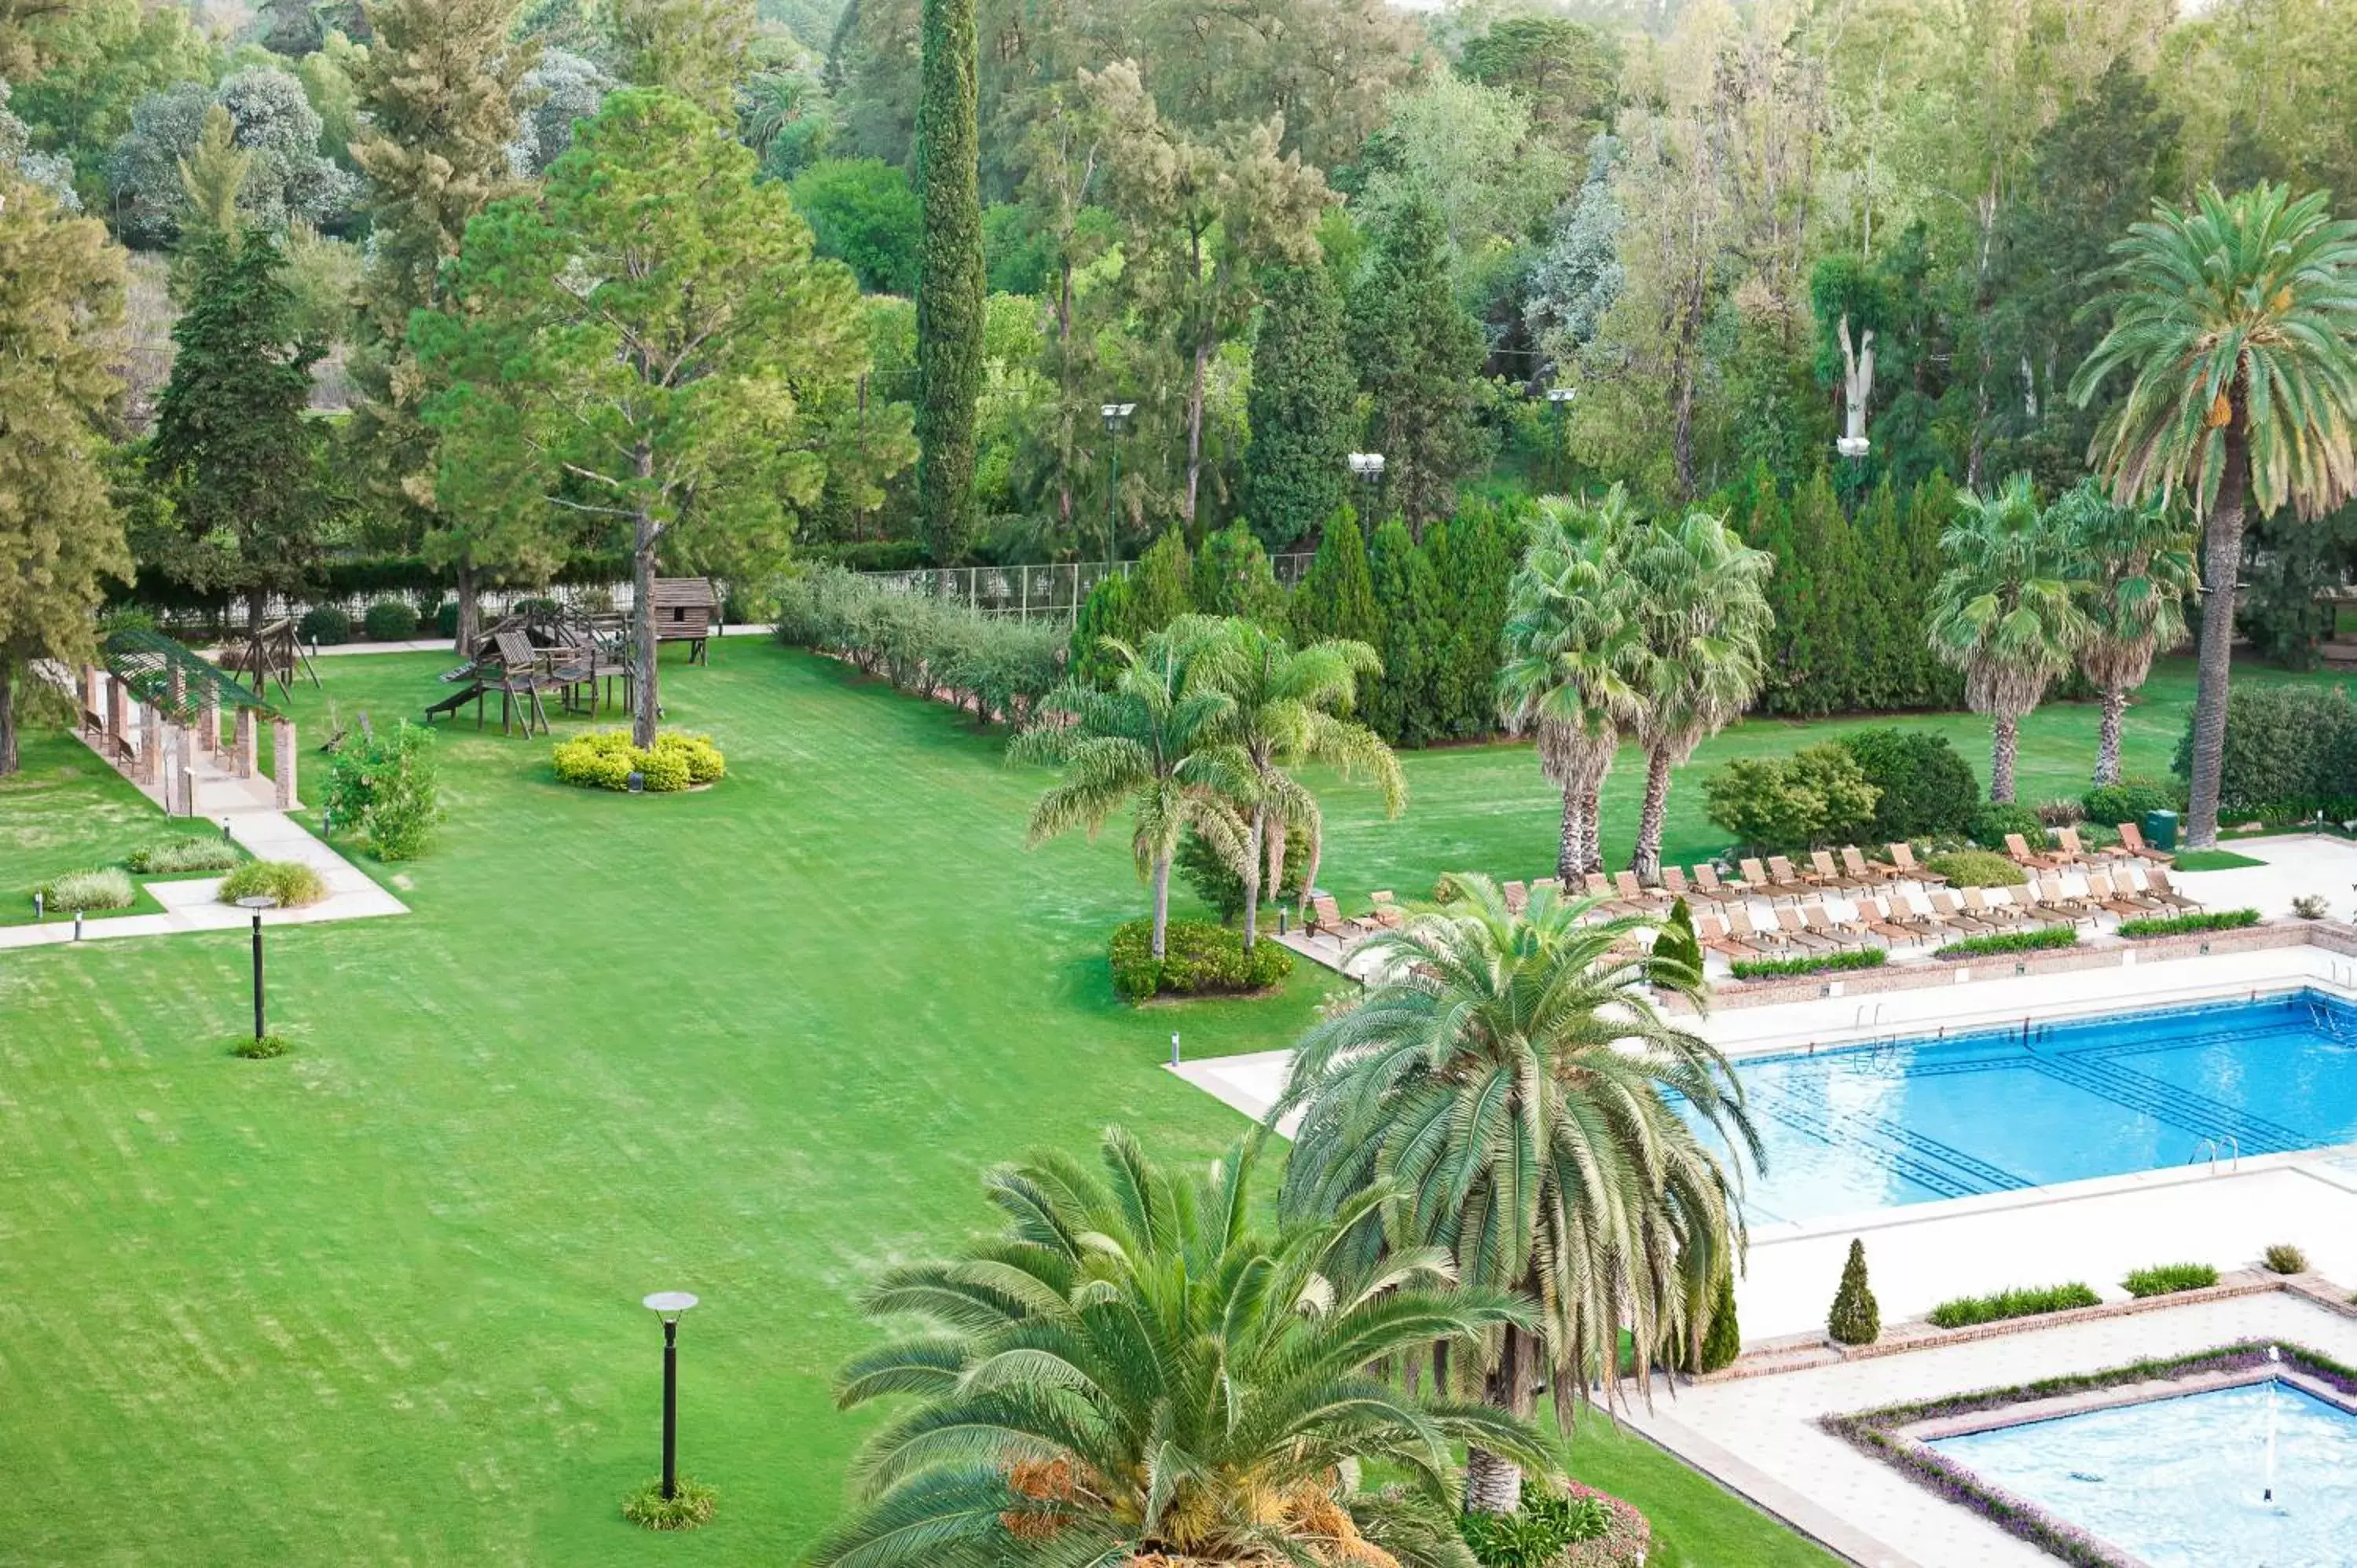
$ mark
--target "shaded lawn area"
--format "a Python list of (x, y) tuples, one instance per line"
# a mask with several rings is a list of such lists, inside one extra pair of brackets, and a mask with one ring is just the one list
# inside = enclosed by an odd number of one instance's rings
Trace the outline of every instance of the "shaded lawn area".
[[(856, 1444), (873, 1420), (831, 1409), (833, 1372), (872, 1337), (853, 1300), (881, 1266), (935, 1252), (989, 1223), (974, 1179), (985, 1165), (1038, 1145), (1079, 1149), (1120, 1120), (1167, 1158), (1207, 1157), (1242, 1130), (1233, 1113), (1157, 1069), (1177, 1028), (1191, 1056), (1282, 1047), (1300, 1031), (1332, 977), (1307, 966), (1273, 998), (1128, 1010), (1113, 1000), (1103, 942), (1145, 904), (1122, 830), (1023, 852), (1020, 823), (1045, 775), (1008, 767), (963, 716), (866, 685), (836, 665), (731, 639), (705, 670), (666, 660), (670, 723), (715, 735), (732, 777), (706, 793), (632, 799), (555, 785), (545, 742), (437, 725), (449, 822), (427, 859), (373, 870), (415, 910), (404, 918), (283, 929), (271, 936), (273, 1022), (297, 1041), (290, 1058), (247, 1063), (221, 1053), (247, 1008), (245, 940), (233, 933), (0, 954), (0, 1541), (25, 1561), (485, 1563), (784, 1562), (838, 1514)], [(1535, 872), (1551, 858), (1555, 805), (1523, 746), (1413, 756), (1410, 816), (1383, 824), (1362, 791), (1335, 791), (1329, 884), (1419, 893), (1454, 865)], [(1574, 1472), (1644, 1507), (1674, 1563), (1819, 1564), (1831, 1559), (1632, 1435), (1591, 1423), (1572, 1448)], [(36, 742), (47, 779), (0, 796), (0, 886), (32, 878), (31, 858), (115, 859), (160, 823), (68, 739)], [(689, 1537), (654, 1540), (619, 1520), (619, 1499), (655, 1468), (660, 1337), (637, 1298), (662, 1287), (704, 1297), (683, 1328), (683, 1466), (722, 1491), (716, 1523)], [(321, 660), (326, 690), (295, 699), (307, 736), (367, 710), (381, 725), (438, 697), (445, 655)], [(2093, 753), (2093, 708), (2051, 710), (2026, 727), (2029, 794), (2061, 793)], [(2158, 772), (2181, 723), (2190, 679), (2165, 680), (2130, 722), (2131, 768)], [(1692, 768), (1674, 799), (1672, 852), (1688, 859), (1716, 845)], [(1840, 727), (1751, 725), (1702, 759), (1792, 747)], [(1625, 758), (1607, 799), (1613, 841), (1632, 832), (1636, 772)], [(1967, 750), (1983, 762), (1985, 725), (1942, 718)]]

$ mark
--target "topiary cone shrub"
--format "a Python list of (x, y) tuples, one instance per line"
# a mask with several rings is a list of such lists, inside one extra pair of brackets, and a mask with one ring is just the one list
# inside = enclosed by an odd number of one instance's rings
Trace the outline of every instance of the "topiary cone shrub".
[(1879, 1337), (1879, 1309), (1869, 1285), (1862, 1240), (1854, 1239), (1828, 1319), (1828, 1336), (1838, 1344), (1856, 1347), (1874, 1343)]
[(1704, 1373), (1717, 1372), (1731, 1365), (1740, 1357), (1741, 1340), (1731, 1271), (1720, 1274), (1717, 1291), (1710, 1311), (1708, 1325), (1702, 1340), (1699, 1361), (1693, 1370)]
[(1698, 977), (1704, 972), (1704, 961), (1688, 905), (1683, 896), (1674, 900), (1653, 945), (1652, 955), (1655, 961), (1674, 961), (1684, 966)]

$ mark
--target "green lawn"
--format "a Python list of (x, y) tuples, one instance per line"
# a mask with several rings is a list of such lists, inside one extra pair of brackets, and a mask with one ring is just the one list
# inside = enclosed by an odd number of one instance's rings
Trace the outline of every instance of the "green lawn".
[[(387, 872), (413, 917), (282, 930), (271, 939), (273, 1021), (299, 1042), (293, 1057), (255, 1064), (222, 1053), (248, 1007), (242, 935), (93, 944), (0, 954), (0, 1559), (83, 1563), (784, 1562), (838, 1510), (863, 1418), (831, 1409), (830, 1375), (868, 1336), (851, 1298), (882, 1264), (933, 1251), (986, 1222), (976, 1172), (1029, 1145), (1083, 1146), (1107, 1121), (1130, 1123), (1165, 1155), (1207, 1155), (1241, 1129), (1235, 1115), (1157, 1069), (1177, 1028), (1191, 1055), (1273, 1047), (1299, 1031), (1329, 977), (1305, 971), (1276, 998), (1133, 1011), (1114, 1004), (1102, 955), (1106, 931), (1142, 905), (1122, 834), (1022, 851), (1020, 820), (1043, 775), (1011, 768), (955, 714), (862, 684), (837, 666), (738, 639), (665, 678), (672, 722), (716, 734), (733, 776), (710, 793), (629, 799), (555, 786), (544, 743), (443, 729), (448, 826), (430, 857)], [(1383, 824), (1358, 794), (1334, 794), (1330, 885), (1419, 892), (1452, 865), (1535, 872), (1551, 858), (1555, 804), (1523, 746), (1412, 757), (1410, 816)], [(121, 854), (158, 830), (137, 799), (63, 740), (35, 739), (30, 779), (0, 791), (0, 890)], [(1828, 1559), (1634, 1438), (1599, 1428), (1574, 1444), (1573, 1469), (1654, 1513), (1673, 1559), (1692, 1565), (1824, 1563)], [(654, 1464), (659, 1336), (638, 1296), (668, 1286), (705, 1297), (682, 1331), (684, 1466), (722, 1490), (718, 1521), (691, 1538), (652, 1539), (619, 1520), (619, 1500)], [(322, 660), (328, 691), (297, 699), (307, 734), (364, 707), (382, 724), (437, 696), (440, 655)], [(2029, 794), (2061, 793), (2084, 774), (2094, 715), (2054, 709), (2026, 726)], [(2130, 721), (2133, 766), (2158, 772), (2181, 725), (2188, 677), (2171, 669)], [(1670, 847), (1688, 858), (1714, 843), (1690, 769), (1676, 798)], [(1703, 759), (1801, 744), (1796, 726), (1750, 725)], [(1607, 800), (1616, 844), (1632, 831), (1635, 769), (1623, 764)], [(1940, 719), (1972, 752), (1985, 751), (1984, 725)]]

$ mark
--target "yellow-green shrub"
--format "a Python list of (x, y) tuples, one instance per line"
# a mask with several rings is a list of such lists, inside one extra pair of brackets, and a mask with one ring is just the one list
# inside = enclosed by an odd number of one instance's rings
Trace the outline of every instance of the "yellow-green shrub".
[(584, 787), (626, 791), (631, 773), (640, 773), (643, 789), (650, 792), (674, 792), (726, 777), (725, 757), (706, 736), (674, 733), (659, 734), (651, 748), (636, 748), (628, 731), (595, 731), (557, 744), (553, 757), (559, 780)]

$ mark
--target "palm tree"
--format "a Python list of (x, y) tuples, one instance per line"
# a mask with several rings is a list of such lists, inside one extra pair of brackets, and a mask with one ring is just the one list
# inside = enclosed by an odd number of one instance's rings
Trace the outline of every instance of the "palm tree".
[(1275, 886), (1282, 875), (1288, 835), (1308, 834), (1308, 862), (1303, 879), (1303, 898), (1315, 880), (1322, 847), (1322, 815), (1314, 795), (1287, 770), (1306, 762), (1326, 763), (1349, 777), (1364, 773), (1383, 792), (1387, 817), (1396, 817), (1405, 802), (1405, 779), (1390, 748), (1367, 726), (1339, 715), (1355, 701), (1358, 679), (1382, 669), (1374, 650), (1362, 642), (1329, 639), (1298, 649), (1248, 618), (1192, 616), (1176, 621), (1168, 630), (1207, 660), (1208, 679), (1232, 701), (1227, 734), (1246, 760), (1251, 776), (1240, 870), (1244, 885), (1244, 948), (1255, 946), (1261, 888)]
[(2038, 506), (2027, 474), (2014, 476), (1995, 496), (1960, 496), (1957, 517), (1942, 534), (1941, 548), (1949, 564), (1933, 588), (1928, 620), (1929, 642), (1940, 659), (1964, 672), (1967, 704), (1993, 717), (1990, 800), (2012, 802), (2018, 721), (2036, 707), (2051, 682), (2070, 668), (2089, 630), (2071, 571), (2066, 541)]
[[(1434, 1357), (1437, 1381), (1479, 1381), (1486, 1399), (1520, 1418), (1531, 1414), (1537, 1383), (1550, 1383), (1562, 1430), (1595, 1380), (1618, 1395), (1617, 1348), (1625, 1329), (1646, 1363), (1675, 1343), (1700, 1344), (1717, 1283), (1744, 1243), (1735, 1174), (1705, 1138), (1760, 1156), (1739, 1089), (1724, 1058), (1698, 1035), (1665, 1021), (1647, 987), (1701, 1003), (1703, 977), (1682, 961), (1654, 957), (1631, 940), (1658, 925), (1638, 917), (1590, 923), (1594, 903), (1539, 888), (1517, 916), (1487, 877), (1455, 877), (1462, 899), (1369, 940), (1383, 980), (1354, 1008), (1312, 1028), (1298, 1045), (1286, 1091), (1267, 1120), (1302, 1113), (1279, 1207), (1289, 1219), (1350, 1216), (1361, 1259), (1444, 1249), (1468, 1287), (1519, 1290), (1544, 1305), (1536, 1326), (1505, 1325), (1486, 1337), (1480, 1365), (1450, 1377), (1444, 1355)], [(1523, 1471), (1512, 1455), (1477, 1447), (1469, 1459), (1467, 1508), (1509, 1513), (1518, 1508)], [(1353, 1207), (1367, 1190), (1399, 1190), (1406, 1201), (1370, 1216)]]
[(1699, 744), (1740, 716), (1766, 681), (1765, 643), (1774, 621), (1763, 591), (1774, 557), (1746, 545), (1721, 516), (1695, 509), (1675, 523), (1636, 530), (1624, 553), (1625, 567), (1634, 588), (1638, 630), (1635, 732), (1647, 756), (1647, 777), (1632, 870), (1647, 884), (1658, 879), (1665, 811), (1673, 768), (1684, 762)]
[(2352, 431), (2357, 403), (2357, 224), (2330, 218), (2323, 192), (2291, 199), (2287, 187), (2263, 184), (2228, 197), (2208, 187), (2190, 211), (2161, 203), (2114, 247), (2113, 290), (2089, 306), (2111, 311), (2114, 325), (2072, 379), (2072, 397), (2085, 407), (2116, 369), (2131, 377), (2122, 398), (2100, 425), (2089, 456), (2124, 505), (2185, 490), (2203, 521), (2205, 605), (2199, 641), (2199, 680), (2191, 739), (2188, 845), (2210, 848), (2215, 840), (2238, 567), (2247, 501), (2270, 513), (2289, 503), (2304, 520), (2331, 510), (2351, 495), (2357, 470)]
[(1191, 827), (1232, 865), (1243, 857), (1243, 827), (1233, 803), (1250, 791), (1249, 770), (1242, 753), (1226, 738), (1236, 703), (1207, 678), (1213, 669), (1203, 650), (1166, 631), (1150, 634), (1141, 650), (1112, 638), (1102, 644), (1115, 666), (1110, 690), (1071, 680), (1041, 700), (1035, 721), (1009, 744), (1009, 758), (1060, 766), (1065, 777), (1036, 802), (1026, 838), (1031, 847), (1080, 826), (1094, 836), (1107, 818), (1126, 804), (1134, 815), (1133, 850), (1140, 875), (1150, 878), (1153, 893), (1151, 953), (1164, 957), (1170, 868), (1183, 836)]
[(1556, 875), (1568, 880), (1601, 865), (1597, 818), (1601, 784), (1620, 744), (1620, 730), (1638, 707), (1639, 693), (1631, 678), (1635, 635), (1628, 576), (1620, 568), (1620, 554), (1636, 520), (1624, 489), (1617, 484), (1601, 502), (1544, 498), (1522, 566), (1511, 585), (1497, 686), (1501, 712), (1510, 727), (1534, 727), (1541, 769), (1565, 793)]
[(2070, 573), (2081, 582), (2089, 630), (2079, 654), (2080, 668), (2104, 695), (2099, 746), (2092, 780), (2097, 786), (2117, 784), (2121, 777), (2119, 747), (2122, 721), (2129, 693), (2143, 684), (2157, 651), (2176, 645), (2185, 635), (2184, 601), (2197, 585), (2193, 532), (2171, 503), (2124, 506), (2112, 500), (2090, 479), (2073, 488), (2054, 505), (2051, 521), (2072, 559)]
[[(898, 1394), (918, 1402), (875, 1435), (866, 1456), (867, 1498), (813, 1553), (819, 1568), (998, 1568), (1022, 1561), (1065, 1565), (1336, 1564), (1473, 1568), (1451, 1522), (1455, 1444), (1470, 1442), (1538, 1464), (1546, 1452), (1528, 1423), (1484, 1406), (1416, 1396), (1374, 1370), (1439, 1342), (1463, 1344), (1531, 1320), (1528, 1305), (1498, 1290), (1455, 1289), (1438, 1255), (1415, 1251), (1361, 1268), (1339, 1256), (1338, 1238), (1389, 1206), (1389, 1195), (1370, 1187), (1338, 1219), (1256, 1228), (1247, 1208), (1255, 1138), (1189, 1181), (1156, 1169), (1125, 1131), (1104, 1133), (1100, 1173), (1062, 1154), (992, 1171), (985, 1189), (1006, 1223), (956, 1261), (895, 1267), (865, 1295), (872, 1316), (922, 1318), (929, 1329), (855, 1358), (836, 1385), (844, 1407)], [(1357, 1467), (1372, 1463), (1413, 1487), (1405, 1500), (1356, 1490)]]

